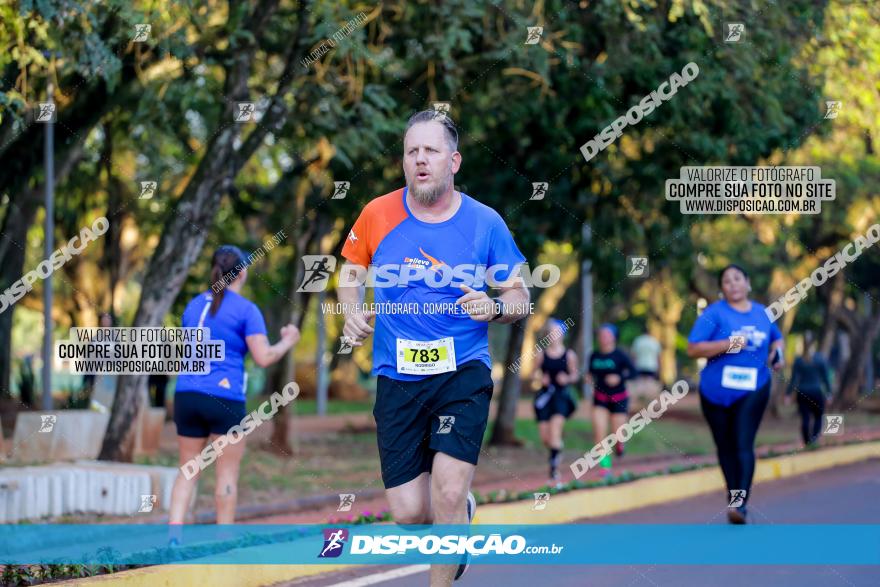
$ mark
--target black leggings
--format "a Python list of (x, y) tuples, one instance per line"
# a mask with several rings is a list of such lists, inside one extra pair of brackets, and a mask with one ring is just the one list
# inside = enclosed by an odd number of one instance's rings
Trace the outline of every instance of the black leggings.
[(701, 393), (700, 398), (703, 414), (709, 425), (716, 445), (719, 463), (724, 475), (728, 490), (746, 490), (745, 503), (749, 497), (756, 461), (754, 446), (757, 431), (769, 400), (770, 386), (769, 381), (765, 386), (738, 399), (731, 406), (723, 406), (709, 401)]
[(797, 403), (801, 418), (801, 431), (803, 440), (806, 445), (818, 439), (820, 434), (825, 404), (825, 400), (821, 390), (811, 391), (799, 390), (797, 394)]

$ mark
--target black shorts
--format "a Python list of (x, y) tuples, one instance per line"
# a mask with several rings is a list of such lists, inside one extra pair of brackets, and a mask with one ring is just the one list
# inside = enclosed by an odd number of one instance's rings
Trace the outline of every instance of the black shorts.
[(629, 399), (628, 395), (619, 399), (617, 395), (611, 396), (597, 392), (594, 392), (594, 406), (604, 408), (613, 414), (621, 413), (625, 414), (628, 413), (628, 409)]
[(378, 376), (376, 401), (373, 412), (377, 425), (377, 438), (383, 481), (386, 489), (402, 485), (431, 470), (434, 454), (440, 452), (476, 466), (488, 420), (489, 406), (493, 390), (490, 370), (478, 359), (459, 365), (457, 371), (432, 375), (416, 381), (395, 380), (385, 376)]
[(567, 419), (576, 409), (577, 405), (572, 396), (568, 387), (560, 388), (556, 387), (550, 388), (542, 388), (536, 397), (533, 406), (535, 410), (536, 418), (539, 422), (549, 421), (555, 415), (559, 414)]
[(205, 438), (212, 434), (224, 435), (234, 426), (240, 424), (246, 413), (245, 402), (216, 397), (205, 393), (185, 391), (176, 391), (174, 398), (174, 420), (177, 427), (177, 434), (184, 437)]

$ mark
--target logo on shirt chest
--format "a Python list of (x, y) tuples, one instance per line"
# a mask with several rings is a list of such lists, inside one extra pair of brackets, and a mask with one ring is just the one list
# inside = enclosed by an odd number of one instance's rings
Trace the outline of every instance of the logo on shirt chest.
[(424, 259), (412, 257), (404, 257), (404, 263), (406, 266), (417, 267), (423, 267), (436, 272), (446, 263), (428, 254), (419, 246), (419, 251), (426, 258)]
[(592, 368), (596, 370), (613, 370), (615, 367), (615, 363), (613, 359), (602, 359), (598, 358), (593, 360), (592, 364)]
[(735, 330), (731, 332), (731, 336), (744, 336), (747, 343), (744, 350), (751, 351), (755, 351), (763, 345), (768, 335), (767, 333), (760, 330), (754, 325), (747, 325)]

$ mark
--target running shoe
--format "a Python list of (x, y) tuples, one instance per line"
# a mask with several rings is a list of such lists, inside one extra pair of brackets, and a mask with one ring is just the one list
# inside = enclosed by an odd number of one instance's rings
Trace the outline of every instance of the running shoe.
[(738, 525), (746, 524), (747, 511), (745, 506), (740, 506), (735, 508), (729, 508), (728, 513), (728, 519), (730, 523)]
[[(476, 507), (476, 503), (475, 498), (471, 492), (468, 492), (466, 506), (469, 524), (472, 522), (475, 515)], [(469, 557), (466, 555), (463, 562), (460, 563), (456, 574), (453, 580), (458, 580), (466, 571), (469, 567)]]

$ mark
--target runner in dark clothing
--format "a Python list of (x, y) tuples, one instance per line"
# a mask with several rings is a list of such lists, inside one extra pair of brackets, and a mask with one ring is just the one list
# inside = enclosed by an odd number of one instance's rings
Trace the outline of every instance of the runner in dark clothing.
[(815, 349), (815, 342), (811, 332), (806, 332), (804, 336), (804, 352), (802, 356), (797, 358), (793, 365), (791, 377), (786, 392), (786, 403), (790, 402), (792, 390), (797, 390), (797, 400), (798, 408), (801, 418), (801, 433), (805, 446), (817, 442), (821, 429), (821, 425), (827, 396), (831, 395), (830, 369), (822, 354)]
[[(598, 444), (609, 432), (609, 424), (614, 431), (626, 422), (628, 407), (628, 394), (625, 381), (636, 376), (636, 371), (628, 355), (616, 347), (617, 329), (611, 324), (603, 324), (599, 329), (597, 337), (599, 349), (591, 354), (588, 365), (590, 382), (594, 390), (593, 424), (595, 440)], [(610, 475), (610, 456), (603, 460), (603, 474)], [(618, 456), (623, 456), (623, 443), (616, 443), (615, 449)]]
[(565, 421), (575, 410), (577, 405), (570, 392), (569, 384), (577, 381), (577, 357), (574, 351), (565, 347), (563, 338), (568, 325), (558, 320), (552, 318), (542, 330), (542, 340), (550, 340), (548, 347), (540, 352), (537, 358), (534, 378), (540, 378), (541, 387), (534, 401), (534, 406), (541, 439), (550, 452), (549, 457), (551, 484), (560, 484), (558, 466), (563, 446), (563, 430)]

